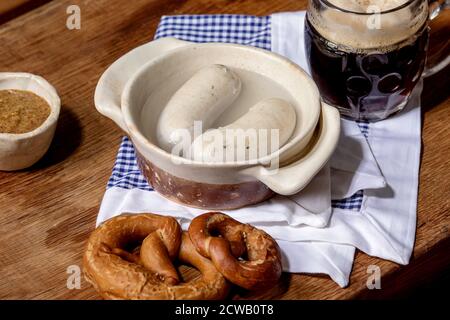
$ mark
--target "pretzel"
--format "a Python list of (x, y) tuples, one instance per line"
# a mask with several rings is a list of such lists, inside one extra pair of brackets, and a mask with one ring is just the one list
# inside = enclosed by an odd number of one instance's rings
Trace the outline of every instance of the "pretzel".
[(216, 212), (208, 212), (193, 219), (189, 227), (189, 235), (194, 245), (200, 254), (211, 259), (216, 268), (231, 282), (239, 286), (249, 290), (261, 289), (266, 288), (276, 283), (280, 277), (282, 272), (281, 256), (279, 247), (275, 240), (266, 233), (247, 224), (243, 224), (222, 213)]
[[(200, 255), (193, 246), (188, 236), (182, 234), (180, 226), (174, 218), (150, 214), (129, 215), (125, 214), (106, 221), (92, 233), (89, 239), (83, 261), (85, 277), (102, 296), (107, 299), (224, 299), (228, 293), (230, 285), (209, 260)], [(201, 277), (186, 283), (181, 282), (176, 269), (172, 263), (176, 258), (197, 268), (202, 273)]]

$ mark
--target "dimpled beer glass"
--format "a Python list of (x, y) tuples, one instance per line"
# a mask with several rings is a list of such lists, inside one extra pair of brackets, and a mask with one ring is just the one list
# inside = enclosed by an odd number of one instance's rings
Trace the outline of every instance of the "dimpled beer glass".
[(305, 25), (305, 40), (307, 57), (312, 76), (319, 88), (324, 101), (338, 108), (344, 117), (356, 120), (379, 121), (405, 108), (412, 91), (421, 77), (425, 66), (429, 34), (429, 13), (428, 0), (310, 0)]

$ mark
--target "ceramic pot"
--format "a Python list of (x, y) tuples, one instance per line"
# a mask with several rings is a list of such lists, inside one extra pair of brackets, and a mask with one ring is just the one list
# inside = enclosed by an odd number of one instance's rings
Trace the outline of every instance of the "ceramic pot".
[[(312, 80), (299, 66), (284, 58), (271, 52), (247, 46), (219, 43), (197, 44), (165, 37), (135, 49), (115, 62), (102, 76), (96, 89), (95, 104), (98, 111), (111, 119), (129, 135), (136, 149), (139, 166), (151, 186), (162, 195), (184, 205), (217, 210), (233, 209), (257, 203), (270, 198), (273, 194), (292, 195), (304, 188), (326, 163), (334, 150), (338, 141), (340, 126), (339, 113), (335, 108), (322, 104), (317, 88)], [(256, 91), (250, 87), (258, 88), (258, 79), (269, 79), (286, 93), (297, 114), (297, 125), (290, 140), (276, 152), (262, 157), (254, 161), (218, 162), (202, 162), (176, 156), (163, 150), (157, 145), (156, 126), (160, 113), (174, 92), (199, 69), (212, 64), (222, 64), (233, 69), (252, 74), (250, 83), (244, 83), (243, 90)], [(227, 116), (233, 118), (246, 110), (235, 110)]]

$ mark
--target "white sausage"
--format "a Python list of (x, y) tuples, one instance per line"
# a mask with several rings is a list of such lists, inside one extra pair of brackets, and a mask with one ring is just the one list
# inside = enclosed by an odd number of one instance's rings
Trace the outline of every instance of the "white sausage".
[[(291, 138), (297, 122), (295, 109), (286, 101), (278, 98), (270, 98), (259, 102), (250, 108), (248, 112), (231, 124), (221, 128), (209, 130), (197, 138), (191, 146), (190, 156), (197, 160), (209, 161), (252, 160), (269, 154), (281, 148)], [(270, 131), (274, 129), (277, 135), (272, 136)], [(263, 145), (267, 146), (265, 150), (259, 149)], [(261, 131), (265, 131), (267, 135), (260, 135)], [(274, 142), (272, 138), (279, 140)]]
[(160, 116), (157, 128), (157, 135), (159, 146), (169, 152), (180, 141), (175, 141), (173, 133), (178, 129), (187, 129), (193, 138), (193, 133), (194, 121), (202, 121), (203, 130), (209, 129), (218, 118), (232, 103), (240, 93), (241, 87), (241, 80), (235, 73), (228, 68), (222, 65), (212, 65), (201, 69), (196, 73), (185, 83), (181, 87), (171, 98), (162, 112)]

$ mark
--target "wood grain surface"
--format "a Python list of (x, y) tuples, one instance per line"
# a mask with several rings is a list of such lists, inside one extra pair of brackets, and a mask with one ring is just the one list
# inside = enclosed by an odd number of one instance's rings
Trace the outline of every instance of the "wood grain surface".
[(2, 0), (0, 3), (0, 14), (4, 14), (14, 9), (27, 3), (27, 2), (31, 2), (33, 0)]
[(44, 4), (49, 2), (51, 0), (0, 0), (0, 24), (12, 19), (22, 14), (38, 7)]
[[(148, 0), (123, 1), (119, 0), (61, 0), (48, 3), (0, 26), (0, 71), (24, 71), (42, 75), (57, 88), (63, 103), (61, 116), (54, 141), (47, 155), (35, 166), (27, 170), (12, 173), (0, 172), (0, 299), (98, 299), (96, 292), (82, 279), (81, 289), (69, 290), (66, 285), (68, 266), (80, 265), (86, 239), (94, 227), (96, 216), (115, 157), (123, 133), (111, 121), (97, 113), (93, 104), (94, 89), (101, 74), (112, 62), (130, 50), (152, 39), (161, 15), (191, 13), (232, 13), (266, 15), (274, 12), (299, 10), (306, 8), (306, 0), (264, 1), (242, 0), (238, 1), (218, 0), (178, 0), (174, 1)], [(420, 179), (419, 206), (416, 243), (410, 266), (401, 266), (357, 252), (349, 288), (342, 289), (326, 276), (310, 275), (284, 275), (279, 285), (268, 292), (260, 293), (234, 292), (233, 298), (318, 299), (341, 299), (395, 296), (448, 270), (449, 264), (450, 160), (450, 129), (449, 68), (427, 81), (424, 94), (423, 151)], [(66, 7), (71, 4), (80, 4), (82, 17), (81, 30), (67, 30), (66, 25)], [(370, 291), (366, 289), (367, 267), (374, 264), (382, 270), (382, 290)], [(447, 41), (445, 32), (442, 41)]]

